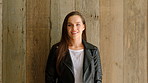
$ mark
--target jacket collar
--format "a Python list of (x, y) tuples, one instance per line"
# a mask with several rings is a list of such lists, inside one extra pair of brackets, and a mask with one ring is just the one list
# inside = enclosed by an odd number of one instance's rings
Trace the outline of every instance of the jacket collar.
[[(94, 46), (84, 40), (81, 42), (83, 42), (84, 48), (84, 57), (83, 61), (84, 59), (83, 64), (83, 77), (85, 77), (86, 70), (88, 69), (90, 64), (91, 64), (92, 59), (92, 55), (91, 50), (94, 49), (95, 49)], [(71, 57), (70, 56), (69, 50), (68, 50), (63, 61), (63, 63), (68, 67), (66, 68), (70, 68), (69, 69), (74, 76), (74, 69)]]
[(84, 40), (82, 40), (83, 44), (85, 49), (95, 49), (95, 47), (91, 44), (87, 42)]
[(84, 40), (83, 39), (83, 44), (85, 48), (84, 51), (84, 55), (83, 68), (83, 76), (84, 80), (86, 80), (85, 78), (86, 76), (85, 77), (86, 73), (86, 72), (90, 65), (93, 58), (92, 53), (91, 49), (92, 50), (95, 49), (93, 45), (89, 43)]

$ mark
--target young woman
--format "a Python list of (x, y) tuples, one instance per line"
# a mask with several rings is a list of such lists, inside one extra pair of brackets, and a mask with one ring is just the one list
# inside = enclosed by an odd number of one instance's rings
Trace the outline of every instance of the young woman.
[(97, 47), (91, 44), (86, 41), (86, 26), (85, 21), (83, 17), (79, 12), (75, 11), (74, 11), (72, 12), (71, 12), (65, 17), (62, 28), (62, 36), (60, 42), (52, 46), (50, 53), (48, 58), (47, 65), (45, 73), (45, 79), (46, 83), (102, 83), (102, 74), (100, 57), (99, 52)]

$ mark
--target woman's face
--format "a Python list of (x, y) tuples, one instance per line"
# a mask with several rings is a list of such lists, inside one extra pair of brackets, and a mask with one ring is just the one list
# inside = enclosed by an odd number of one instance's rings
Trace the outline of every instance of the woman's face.
[(83, 31), (85, 28), (85, 27), (80, 16), (78, 15), (72, 15), (74, 16), (70, 16), (68, 19), (67, 29), (69, 37), (73, 39), (77, 39), (78, 38), (82, 39), (82, 35)]

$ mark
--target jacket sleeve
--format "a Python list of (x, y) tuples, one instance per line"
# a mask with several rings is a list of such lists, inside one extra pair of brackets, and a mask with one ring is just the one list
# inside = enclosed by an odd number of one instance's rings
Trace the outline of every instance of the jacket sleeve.
[(102, 72), (101, 63), (100, 56), (98, 48), (97, 48), (95, 52), (94, 51), (95, 55), (94, 53), (94, 59), (95, 73), (95, 81), (93, 82), (98, 83), (102, 83)]
[(56, 56), (55, 52), (56, 50), (55, 46), (53, 46), (50, 51), (47, 62), (45, 72), (45, 83), (56, 83), (57, 74), (56, 69)]

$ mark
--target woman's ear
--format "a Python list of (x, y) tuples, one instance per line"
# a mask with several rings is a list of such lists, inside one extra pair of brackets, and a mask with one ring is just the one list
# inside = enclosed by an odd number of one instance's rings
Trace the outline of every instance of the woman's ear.
[(83, 30), (85, 30), (85, 25), (83, 23)]
[(83, 30), (85, 30), (85, 26), (84, 24)]

